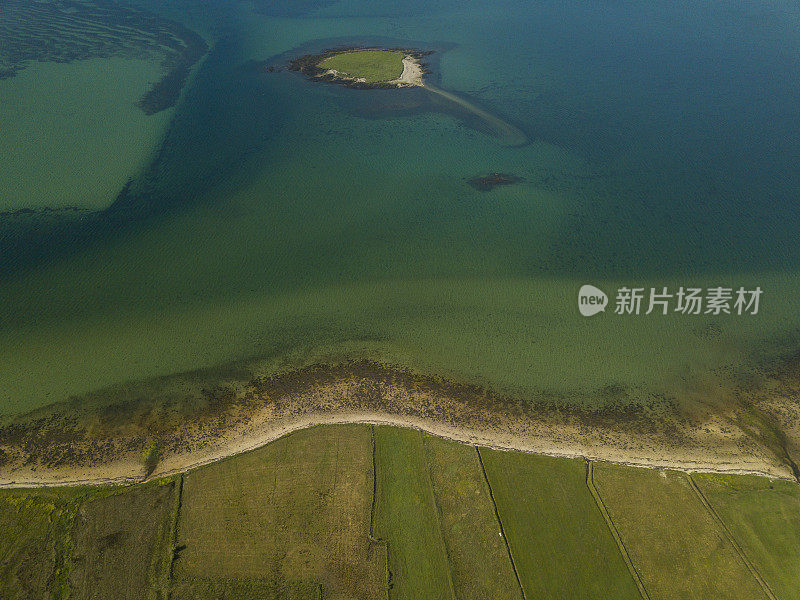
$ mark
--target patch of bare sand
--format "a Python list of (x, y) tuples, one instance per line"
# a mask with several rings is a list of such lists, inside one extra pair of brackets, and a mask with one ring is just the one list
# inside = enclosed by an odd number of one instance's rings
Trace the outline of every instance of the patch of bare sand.
[(73, 429), (73, 437), (41, 429), (54, 418), (37, 421), (30, 431), (16, 429), (11, 437), (0, 432), (0, 450), (5, 458), (0, 469), (0, 485), (8, 487), (124, 483), (143, 480), (144, 472), (139, 456), (143, 447), (156, 436), (163, 444), (162, 459), (151, 477), (174, 474), (259, 447), (293, 431), (317, 425), (343, 423), (373, 423), (418, 428), (432, 434), (470, 444), (556, 456), (577, 457), (652, 468), (756, 474), (778, 478), (792, 478), (791, 468), (767, 447), (735, 425), (733, 417), (710, 413), (690, 418), (670, 404), (649, 411), (630, 407), (607, 407), (593, 411), (518, 401), (498, 396), (480, 388), (447, 383), (369, 363), (337, 367), (319, 366), (265, 380), (256, 380), (225, 399), (215, 401), (214, 409), (157, 429), (137, 429), (137, 424), (147, 420), (138, 406), (136, 420), (124, 428), (112, 428), (102, 435), (90, 427)]
[(391, 81), (389, 83), (395, 84), (399, 87), (424, 86), (423, 75), (423, 69), (419, 60), (411, 55), (406, 55), (402, 60), (403, 66), (403, 70), (399, 78)]

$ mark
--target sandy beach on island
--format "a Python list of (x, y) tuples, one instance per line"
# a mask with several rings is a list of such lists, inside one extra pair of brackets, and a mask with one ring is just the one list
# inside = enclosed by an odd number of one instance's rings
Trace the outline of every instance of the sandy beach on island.
[[(391, 376), (370, 378), (350, 377), (324, 381), (297, 389), (287, 388), (285, 382), (276, 386), (277, 394), (270, 387), (258, 388), (243, 401), (234, 401), (215, 415), (186, 420), (173, 430), (159, 433), (164, 448), (161, 461), (149, 478), (169, 476), (257, 448), (291, 432), (317, 425), (359, 423), (417, 428), (434, 435), (477, 446), (662, 469), (756, 475), (795, 480), (791, 468), (770, 450), (736, 427), (723, 415), (707, 415), (697, 421), (689, 421), (676, 414), (665, 414), (660, 424), (652, 415), (615, 422), (566, 415), (560, 410), (546, 414), (520, 414), (516, 406), (492, 408), (470, 396), (469, 389), (442, 390), (414, 380), (404, 381)], [(145, 472), (140, 457), (144, 441), (139, 432), (89, 440), (82, 431), (75, 442), (54, 442), (51, 451), (34, 460), (20, 452), (0, 467), (0, 487), (124, 484), (143, 481)], [(7, 457), (14, 452), (1, 438), (0, 447)], [(47, 438), (40, 432), (33, 432), (37, 440)]]
[(402, 60), (403, 70), (399, 78), (388, 83), (396, 84), (400, 87), (413, 86), (424, 86), (423, 75), (423, 70), (419, 60), (411, 55), (406, 55)]

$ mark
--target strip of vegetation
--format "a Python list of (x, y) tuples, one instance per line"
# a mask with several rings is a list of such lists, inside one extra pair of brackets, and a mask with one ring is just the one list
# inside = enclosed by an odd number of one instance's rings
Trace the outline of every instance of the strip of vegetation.
[(390, 597), (394, 600), (454, 600), (455, 596), (446, 547), (442, 536), (438, 514), (429, 477), (421, 431), (382, 426), (375, 428), (377, 469), (376, 533), (387, 542), (390, 574)]
[(505, 529), (523, 589), (527, 598), (591, 599), (604, 598), (640, 600), (640, 594), (612, 536), (586, 485), (584, 461), (577, 459), (554, 458), (516, 452), (481, 450), (485, 471)]
[(477, 449), (470, 446), (429, 435), (422, 435), (426, 459), (426, 465), (430, 478), (441, 531), (456, 598), (467, 598), (475, 600), (520, 600), (524, 597), (508, 547), (502, 524), (496, 512)]
[(605, 504), (594, 483), (594, 465), (593, 461), (586, 460), (586, 482), (592, 496), (606, 523), (635, 582), (643, 600), (650, 600), (650, 597), (639, 574), (621, 537), (618, 530), (611, 517)]
[(160, 461), (162, 448), (162, 444), (159, 439), (149, 443), (141, 455), (141, 460), (145, 468), (145, 478), (150, 476), (154, 471)]
[(153, 574), (166, 566), (164, 562), (167, 525), (165, 521), (173, 488), (173, 480), (167, 479), (133, 487), (75, 487), (40, 489), (18, 489), (0, 490), (0, 526), (4, 534), (0, 537), (0, 597), (11, 599), (47, 598), (51, 600), (118, 597), (145, 598), (148, 590), (152, 588)]
[(314, 428), (296, 432), (255, 451), (204, 467), (185, 475), (171, 590), (172, 598), (213, 599), (231, 597), (250, 589), (244, 597), (317, 597), (320, 587), (328, 597), (378, 599), (385, 595), (386, 573), (385, 547), (370, 540), (369, 525), (373, 483), (369, 427), (362, 425)]

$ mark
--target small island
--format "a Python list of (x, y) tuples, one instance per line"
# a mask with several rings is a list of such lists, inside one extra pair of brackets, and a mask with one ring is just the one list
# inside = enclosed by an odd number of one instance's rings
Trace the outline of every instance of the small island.
[[(529, 143), (526, 134), (514, 125), (493, 114), (458, 94), (438, 88), (424, 77), (429, 71), (423, 59), (434, 52), (403, 48), (391, 48), (350, 46), (329, 49), (320, 54), (307, 54), (290, 60), (287, 66), (288, 70), (301, 73), (312, 81), (332, 83), (342, 86), (356, 89), (405, 88), (420, 88), (447, 101), (444, 105), (457, 106), (457, 111), (466, 111), (479, 120), (506, 146), (521, 146)], [(489, 190), (498, 185), (504, 185), (518, 182), (514, 177), (501, 174), (494, 174), (487, 177), (474, 178), (477, 183), (470, 183), (479, 189)], [(266, 72), (277, 72), (283, 70), (281, 66), (273, 64), (266, 67)]]
[(321, 80), (359, 89), (417, 87), (424, 86), (423, 75), (426, 71), (421, 61), (429, 52), (401, 48), (349, 47), (328, 50), (318, 55), (307, 55), (291, 60), (288, 69), (300, 72), (313, 79)]

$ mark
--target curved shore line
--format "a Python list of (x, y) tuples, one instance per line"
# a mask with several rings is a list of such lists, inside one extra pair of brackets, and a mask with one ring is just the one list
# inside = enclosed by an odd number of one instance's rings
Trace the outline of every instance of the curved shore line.
[[(260, 447), (294, 430), (323, 424), (366, 423), (413, 427), (438, 436), (478, 446), (677, 470), (750, 474), (795, 480), (785, 449), (751, 427), (754, 419), (764, 427), (777, 427), (768, 415), (736, 403), (686, 411), (668, 397), (652, 396), (645, 402), (615, 402), (608, 399), (594, 405), (546, 392), (525, 398), (501, 394), (480, 386), (418, 373), (367, 359), (340, 363), (320, 363), (267, 376), (242, 375), (223, 386), (207, 387), (186, 395), (187, 379), (171, 379), (167, 387), (155, 386), (146, 397), (139, 388), (126, 386), (106, 390), (92, 398), (75, 398), (9, 421), (0, 427), (0, 485), (22, 487), (41, 485), (96, 485), (142, 481), (146, 475), (142, 457), (158, 446), (160, 459), (150, 477), (168, 476)], [(790, 404), (782, 403), (772, 410), (794, 410)]]
[(581, 458), (587, 461), (615, 464), (629, 467), (679, 471), (689, 473), (711, 473), (733, 475), (751, 475), (775, 479), (795, 481), (794, 477), (766, 468), (749, 468), (743, 465), (695, 461), (674, 461), (654, 459), (643, 457), (616, 458), (612, 456), (560, 449), (533, 448), (527, 444), (517, 444), (490, 439), (475, 432), (460, 431), (453, 428), (432, 425), (421, 420), (396, 418), (389, 415), (348, 415), (303, 419), (257, 436), (255, 441), (243, 441), (228, 450), (194, 460), (184, 458), (185, 462), (178, 467), (166, 469), (157, 469), (148, 477), (131, 475), (56, 480), (47, 477), (19, 479), (0, 478), (0, 489), (129, 485), (178, 475), (223, 460), (256, 450), (294, 432), (315, 427), (354, 424), (400, 427), (418, 430), (434, 436), (480, 448), (528, 453), (551, 457), (572, 459)]

